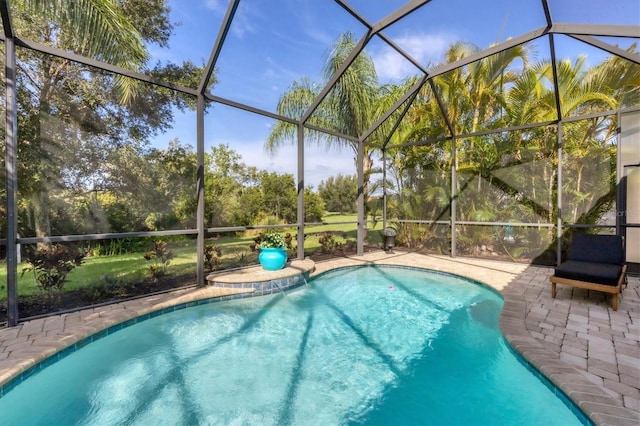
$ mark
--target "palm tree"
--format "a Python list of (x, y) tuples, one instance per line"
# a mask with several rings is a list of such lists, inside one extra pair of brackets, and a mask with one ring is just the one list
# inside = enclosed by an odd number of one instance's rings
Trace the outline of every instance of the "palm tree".
[[(371, 124), (374, 110), (380, 91), (380, 87), (372, 58), (363, 50), (339, 79), (329, 93), (309, 119), (310, 124), (355, 137), (362, 135)], [(300, 119), (326, 84), (341, 66), (356, 44), (353, 33), (345, 33), (340, 36), (327, 59), (324, 69), (323, 81), (314, 83), (305, 78), (293, 83), (280, 99), (277, 106), (278, 114), (296, 119)], [(265, 149), (272, 154), (281, 146), (287, 143), (294, 143), (296, 139), (296, 127), (292, 124), (280, 121), (276, 125), (265, 143)], [(324, 145), (328, 150), (334, 147), (349, 146), (354, 154), (354, 161), (357, 156), (358, 144), (356, 142), (318, 131), (305, 130), (305, 138), (320, 146)], [(365, 186), (365, 195), (369, 176), (373, 166), (372, 151), (365, 148), (364, 164)]]
[[(594, 222), (609, 208), (615, 195), (613, 182), (604, 175), (595, 179), (601, 186), (585, 181), (585, 172), (594, 173), (598, 170), (616, 170), (607, 163), (615, 160), (615, 149), (606, 143), (615, 134), (617, 125), (614, 117), (599, 117), (564, 124), (564, 149), (567, 154), (563, 184), (564, 200), (570, 208), (564, 209), (567, 220)], [(561, 113), (563, 118), (616, 109), (628, 105), (636, 105), (640, 96), (640, 67), (616, 56), (611, 56), (594, 67), (586, 68), (586, 58), (581, 56), (572, 61), (564, 60), (557, 63), (558, 91), (560, 97)], [(537, 63), (520, 76), (508, 94), (508, 110), (511, 125), (516, 125), (557, 119), (551, 62), (547, 60)], [(547, 188), (547, 195), (552, 196), (557, 160), (554, 135), (528, 140), (526, 150), (537, 150), (537, 156), (548, 165), (542, 177), (531, 175), (529, 185), (536, 186), (533, 180), (542, 178)], [(515, 141), (514, 149), (526, 148), (519, 144), (524, 141)], [(548, 222), (555, 220), (549, 210)], [(637, 47), (633, 44), (628, 51), (635, 52)], [(584, 217), (577, 218), (582, 212)], [(548, 205), (553, 204), (550, 198)]]
[[(507, 121), (507, 88), (519, 77), (514, 68), (515, 61), (519, 59), (525, 69), (528, 64), (527, 49), (522, 46), (517, 46), (434, 78), (435, 87), (446, 108), (447, 117), (457, 135), (471, 133), (492, 127), (503, 127)], [(418, 197), (404, 197), (412, 206), (400, 207), (408, 211), (437, 211), (438, 219), (449, 211), (442, 208), (443, 191), (426, 191), (424, 178), (438, 179), (437, 185), (449, 186), (446, 177), (451, 166), (451, 139), (418, 148), (403, 148), (399, 153), (403, 158), (400, 163), (405, 170), (400, 175), (405, 177), (402, 187), (409, 191), (420, 191), (422, 195), (422, 209), (416, 205)], [(390, 146), (419, 142), (452, 136), (430, 85), (426, 83), (420, 90), (406, 117), (391, 140)], [(459, 149), (459, 171), (470, 176), (488, 175), (490, 168), (496, 165), (492, 156), (493, 144), (480, 138), (468, 138), (463, 149)], [(459, 42), (451, 45), (445, 53), (445, 63), (455, 62), (478, 52), (480, 48), (470, 43)], [(483, 179), (476, 179), (478, 193), (482, 192)], [(415, 79), (407, 81), (404, 87), (409, 88)], [(417, 173), (409, 170), (415, 168)]]

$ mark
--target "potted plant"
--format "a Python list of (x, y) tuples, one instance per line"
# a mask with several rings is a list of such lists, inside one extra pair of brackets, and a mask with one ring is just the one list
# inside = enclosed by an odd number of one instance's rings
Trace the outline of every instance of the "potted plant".
[(397, 232), (395, 228), (391, 227), (386, 227), (382, 230), (383, 240), (383, 249), (386, 251), (390, 251), (395, 245), (395, 238), (397, 234)]
[(258, 256), (259, 262), (265, 270), (277, 270), (282, 269), (285, 265), (287, 260), (286, 245), (285, 238), (281, 233), (270, 232), (263, 235), (259, 244), (260, 252)]

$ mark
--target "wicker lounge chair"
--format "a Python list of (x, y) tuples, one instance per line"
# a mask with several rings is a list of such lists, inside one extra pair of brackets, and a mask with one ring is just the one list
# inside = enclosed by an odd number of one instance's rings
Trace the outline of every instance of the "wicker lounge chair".
[(554, 275), (550, 277), (552, 298), (556, 297), (556, 284), (562, 284), (612, 294), (612, 307), (615, 312), (618, 307), (618, 297), (622, 290), (622, 284), (626, 282), (626, 266), (624, 258), (624, 241), (623, 237), (616, 235), (575, 234), (572, 239), (569, 255), (567, 260), (556, 267)]

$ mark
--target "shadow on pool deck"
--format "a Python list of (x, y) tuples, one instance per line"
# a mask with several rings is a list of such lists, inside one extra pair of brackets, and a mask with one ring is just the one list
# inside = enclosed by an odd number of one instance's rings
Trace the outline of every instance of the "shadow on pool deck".
[[(613, 311), (608, 300), (601, 294), (561, 286), (556, 299), (551, 299), (549, 277), (551, 268), (480, 259), (458, 258), (410, 253), (388, 253), (381, 251), (358, 256), (333, 259), (315, 264), (311, 277), (339, 267), (367, 264), (384, 264), (417, 267), (458, 274), (482, 282), (500, 291), (505, 301), (499, 324), (511, 346), (578, 404), (596, 424), (640, 425), (640, 278), (629, 276), (629, 285), (624, 291), (617, 311)], [(0, 386), (7, 383), (39, 362), (95, 333), (128, 320), (169, 307), (194, 301), (243, 293), (252, 293), (252, 289), (207, 287), (185, 289), (101, 307), (24, 322), (15, 327), (0, 329)], [(247, 276), (246, 270), (240, 273)]]

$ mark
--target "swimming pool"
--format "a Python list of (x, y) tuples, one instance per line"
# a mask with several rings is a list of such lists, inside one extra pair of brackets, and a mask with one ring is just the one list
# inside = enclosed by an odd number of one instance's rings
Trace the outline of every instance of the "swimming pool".
[(98, 339), (25, 380), (0, 398), (0, 416), (6, 424), (448, 424), (580, 424), (580, 419), (558, 396), (523, 365), (504, 342), (497, 326), (502, 300), (495, 292), (459, 277), (404, 268), (366, 267), (338, 269), (314, 279), (309, 285), (282, 294), (201, 305), (154, 317)]

